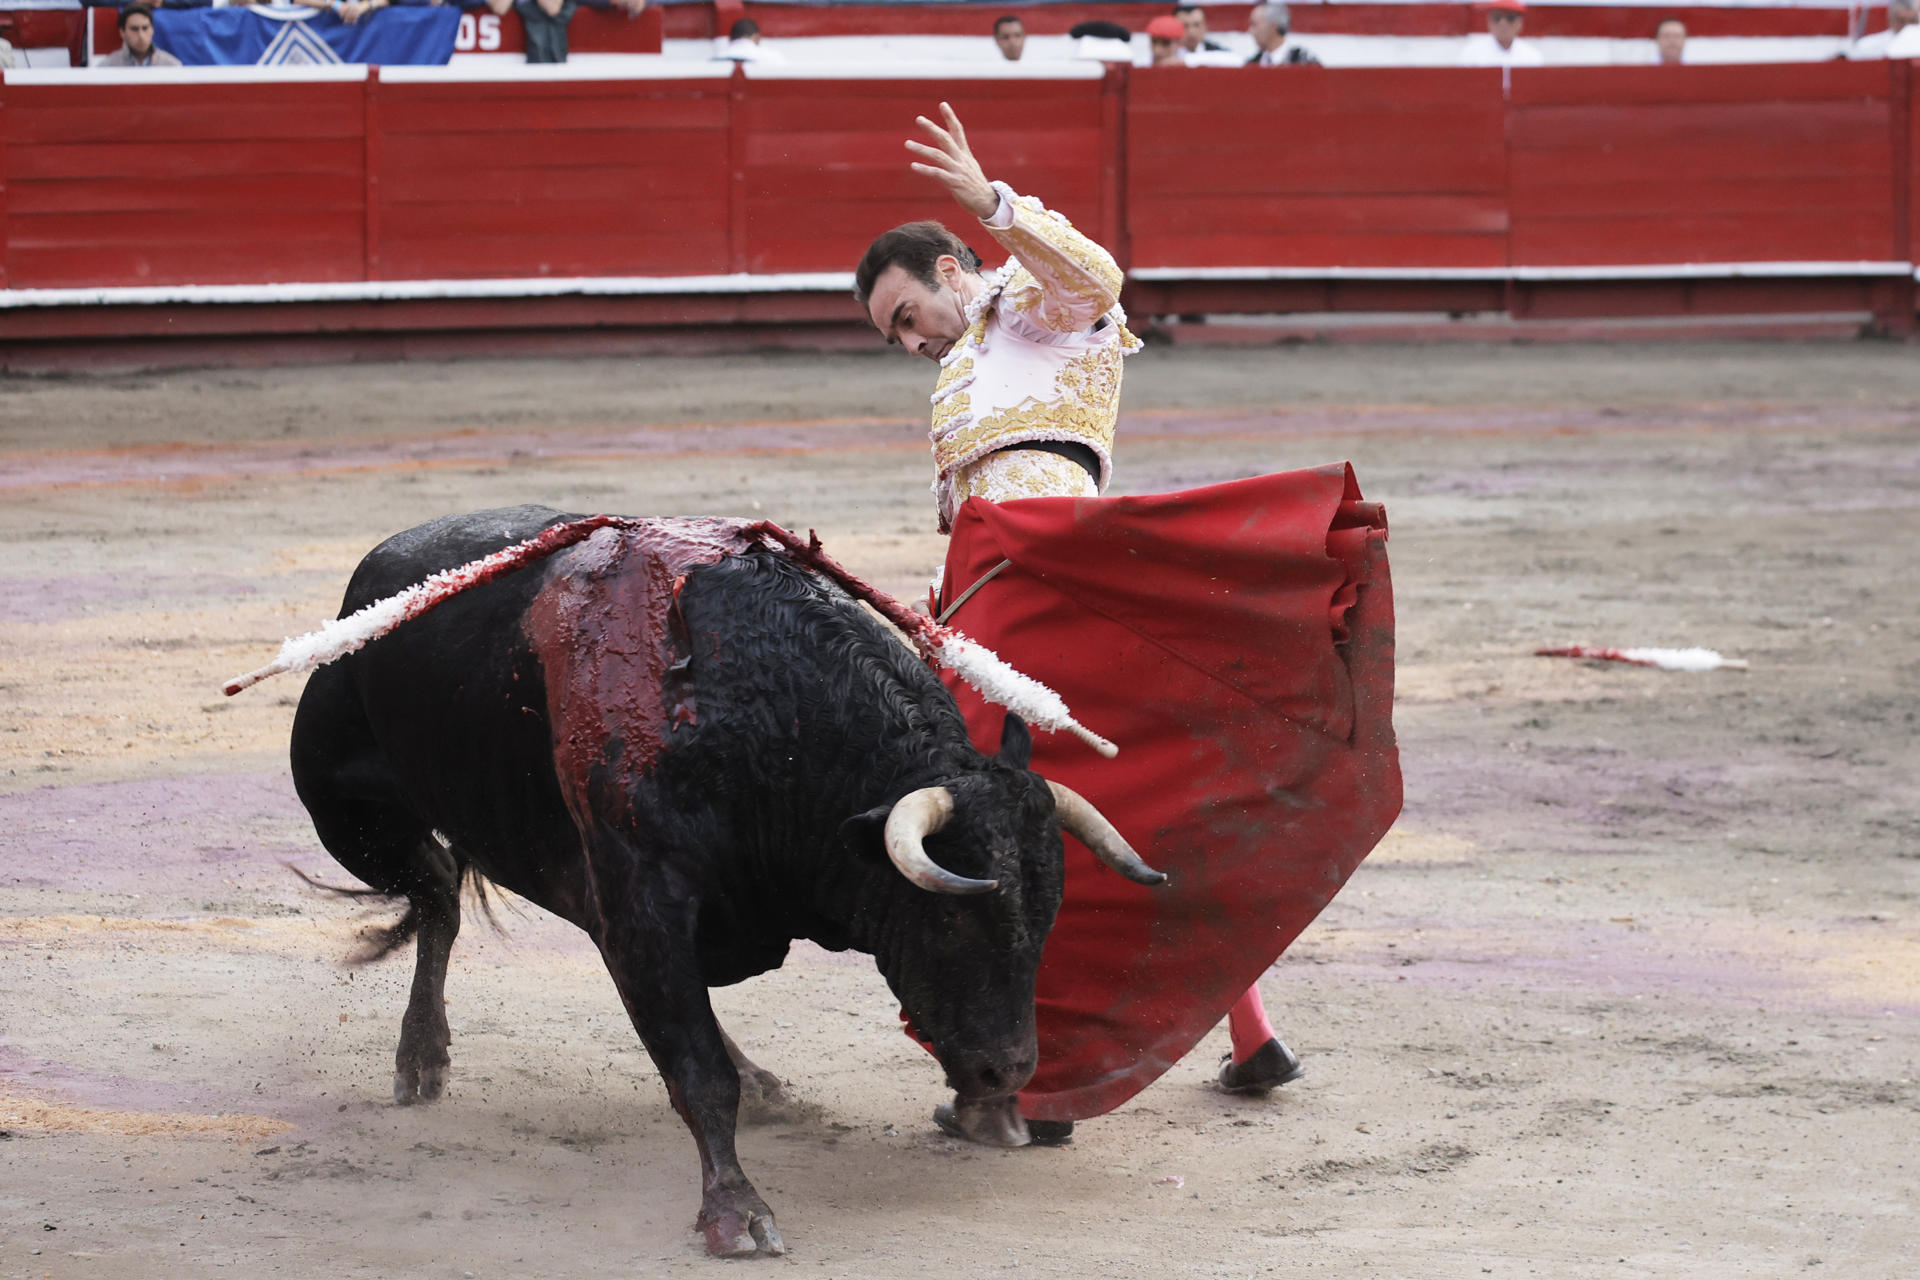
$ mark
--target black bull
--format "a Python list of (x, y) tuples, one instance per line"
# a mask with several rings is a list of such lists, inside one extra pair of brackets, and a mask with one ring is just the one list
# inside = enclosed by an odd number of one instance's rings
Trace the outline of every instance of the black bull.
[[(377, 893), (406, 898), (406, 915), (371, 948), (378, 955), (416, 937), (416, 969), (396, 1057), (396, 1101), (434, 1100), (444, 1088), (450, 1057), (443, 991), (463, 875), (480, 875), (572, 922), (590, 934), (702, 1157), (701, 1227), (714, 1254), (782, 1251), (772, 1213), (740, 1168), (733, 1143), (742, 1074), (767, 1082), (717, 1025), (706, 991), (780, 966), (793, 938), (869, 953), (964, 1099), (1005, 1097), (1035, 1069), (1034, 975), (1062, 893), (1062, 823), (1133, 879), (1158, 880), (1078, 797), (1028, 771), (1029, 733), (1010, 715), (996, 756), (978, 753), (951, 698), (926, 666), (851, 598), (781, 554), (737, 540), (741, 526), (715, 521), (652, 521), (637, 530), (606, 530), (549, 560), (465, 592), (311, 677), (296, 714), (291, 751), (295, 785), (327, 850)], [(568, 518), (545, 508), (525, 507), (442, 519), (388, 539), (365, 558), (350, 583), (341, 616)]]

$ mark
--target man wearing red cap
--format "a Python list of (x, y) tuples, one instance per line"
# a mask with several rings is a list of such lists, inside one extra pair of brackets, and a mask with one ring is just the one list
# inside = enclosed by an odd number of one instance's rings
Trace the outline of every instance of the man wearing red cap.
[(1151, 46), (1152, 65), (1156, 67), (1183, 67), (1188, 65), (1182, 44), (1188, 30), (1181, 19), (1170, 15), (1163, 15), (1154, 18), (1147, 23), (1146, 30)]
[(1470, 36), (1462, 53), (1461, 65), (1483, 67), (1531, 67), (1544, 65), (1545, 59), (1536, 46), (1520, 37), (1526, 7), (1523, 0), (1492, 0), (1485, 5), (1488, 31), (1486, 36)]

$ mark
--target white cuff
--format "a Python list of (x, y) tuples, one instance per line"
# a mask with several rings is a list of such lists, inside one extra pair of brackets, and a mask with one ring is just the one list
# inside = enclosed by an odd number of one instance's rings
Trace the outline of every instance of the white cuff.
[(1015, 194), (1005, 182), (995, 181), (990, 184), (998, 194), (999, 202), (993, 214), (980, 220), (985, 227), (991, 230), (1007, 230), (1013, 225), (1015, 214), (1013, 202)]

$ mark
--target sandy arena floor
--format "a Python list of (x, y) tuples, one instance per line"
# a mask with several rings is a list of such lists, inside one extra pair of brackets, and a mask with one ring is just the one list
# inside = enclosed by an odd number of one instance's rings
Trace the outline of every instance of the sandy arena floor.
[[(1151, 350), (1131, 365), (1118, 488), (1156, 490), (1346, 458), (1392, 515), (1407, 806), (1400, 825), (1262, 986), (1310, 1074), (1263, 1103), (1212, 1089), (1222, 1030), (1139, 1099), (1054, 1151), (968, 1149), (932, 1129), (938, 1069), (904, 1039), (870, 962), (800, 946), (786, 970), (716, 994), (724, 1023), (821, 1115), (742, 1131), (743, 1163), (776, 1209), (792, 1254), (751, 1266), (802, 1276), (1911, 1276), (1920, 1226), (1920, 614), (1912, 584), (1920, 535), (1920, 364), (1909, 347), (1842, 345)], [(398, 1110), (386, 1099), (410, 962), (343, 968), (363, 912), (302, 887), (283, 862), (338, 879), (292, 793), (283, 756), (299, 680), (286, 677), (227, 701), (217, 685), (332, 613), (356, 558), (387, 533), (447, 511), (537, 500), (578, 510), (763, 515), (821, 535), (853, 567), (909, 595), (937, 560), (922, 439), (929, 368), (873, 357), (481, 362), (0, 382), (0, 1277), (561, 1277), (715, 1272), (691, 1226), (696, 1156), (585, 937), (531, 909), (461, 935), (449, 984), (455, 1080), (442, 1104)], [(1695, 676), (1530, 657), (1536, 645), (1710, 645), (1753, 668)]]

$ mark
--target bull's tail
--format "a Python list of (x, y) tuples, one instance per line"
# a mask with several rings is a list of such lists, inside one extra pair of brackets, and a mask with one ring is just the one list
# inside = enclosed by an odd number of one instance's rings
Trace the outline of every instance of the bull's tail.
[[(387, 925), (366, 924), (359, 930), (359, 944), (345, 959), (346, 964), (358, 966), (383, 960), (413, 940), (420, 930), (423, 914), (419, 903), (404, 892), (333, 885), (316, 879), (290, 863), (284, 863), (285, 867), (309, 887), (332, 896), (354, 900), (377, 900), (383, 903), (404, 902), (405, 909), (399, 919)], [(479, 908), (482, 916), (494, 933), (505, 934), (505, 929), (495, 909), (489, 881), (474, 867), (467, 865), (460, 870), (461, 887)]]

